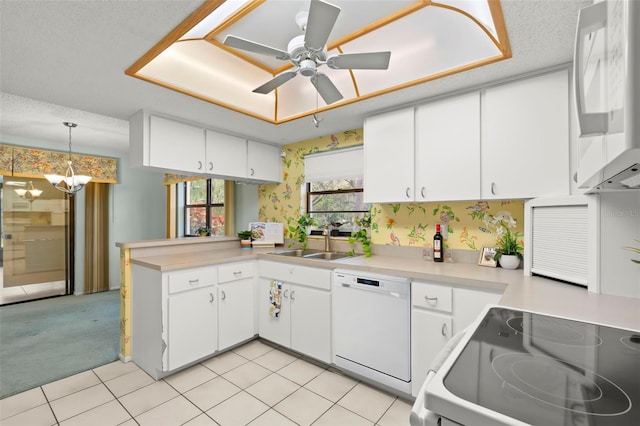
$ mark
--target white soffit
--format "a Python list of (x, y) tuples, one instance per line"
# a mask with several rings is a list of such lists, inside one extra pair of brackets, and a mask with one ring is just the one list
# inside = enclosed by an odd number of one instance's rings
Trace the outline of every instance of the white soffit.
[(224, 2), (208, 1), (128, 69), (127, 74), (242, 113), (276, 124), (411, 86), (430, 80), (509, 58), (511, 54), (500, 3), (496, 0), (385, 1), (331, 1), (342, 10), (328, 40), (328, 54), (392, 51), (388, 70), (335, 70), (324, 66), (319, 69), (330, 78), (345, 98), (327, 106), (307, 78), (299, 74), (269, 94), (256, 94), (251, 91), (291, 66), (289, 62), (224, 46), (221, 41), (230, 34), (284, 50), (290, 39), (301, 33), (294, 19), (298, 12), (308, 10), (308, 0), (229, 0)]

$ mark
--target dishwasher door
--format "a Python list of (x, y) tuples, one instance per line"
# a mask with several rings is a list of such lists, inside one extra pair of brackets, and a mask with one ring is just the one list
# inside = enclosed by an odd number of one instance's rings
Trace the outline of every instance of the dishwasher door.
[[(347, 360), (346, 367), (353, 363), (370, 370), (390, 376), (403, 382), (411, 382), (410, 361), (410, 281), (406, 279), (393, 280), (389, 277), (368, 275), (352, 275), (336, 271), (334, 278), (333, 305), (334, 315), (334, 341), (337, 366), (345, 366), (340, 360)], [(359, 369), (358, 373), (365, 375)]]

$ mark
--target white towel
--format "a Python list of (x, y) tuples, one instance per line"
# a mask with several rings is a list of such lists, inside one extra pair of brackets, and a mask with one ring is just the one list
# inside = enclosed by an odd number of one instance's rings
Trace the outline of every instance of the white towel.
[(281, 309), (282, 283), (283, 282), (271, 281), (270, 285), (269, 298), (270, 307), (269, 308), (269, 315), (275, 317), (279, 317)]

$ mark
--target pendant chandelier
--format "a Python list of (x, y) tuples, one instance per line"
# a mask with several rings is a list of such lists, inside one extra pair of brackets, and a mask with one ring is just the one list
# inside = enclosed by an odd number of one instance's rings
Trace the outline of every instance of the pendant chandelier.
[(41, 195), (43, 191), (35, 188), (33, 185), (32, 181), (28, 181), (27, 189), (20, 188), (14, 190), (19, 197), (27, 200), (31, 202), (36, 199)]
[(91, 176), (75, 175), (72, 165), (71, 156), (71, 129), (77, 127), (77, 123), (67, 122), (62, 122), (69, 130), (69, 158), (67, 162), (68, 166), (64, 175), (50, 174), (44, 176), (55, 188), (71, 196), (79, 191), (91, 180)]

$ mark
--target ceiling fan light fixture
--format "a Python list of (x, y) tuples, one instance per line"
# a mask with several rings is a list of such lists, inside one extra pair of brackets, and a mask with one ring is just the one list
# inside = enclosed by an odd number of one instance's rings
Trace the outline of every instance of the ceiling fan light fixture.
[(300, 74), (307, 77), (310, 77), (314, 75), (316, 71), (316, 65), (315, 61), (308, 59), (306, 59), (300, 62)]

